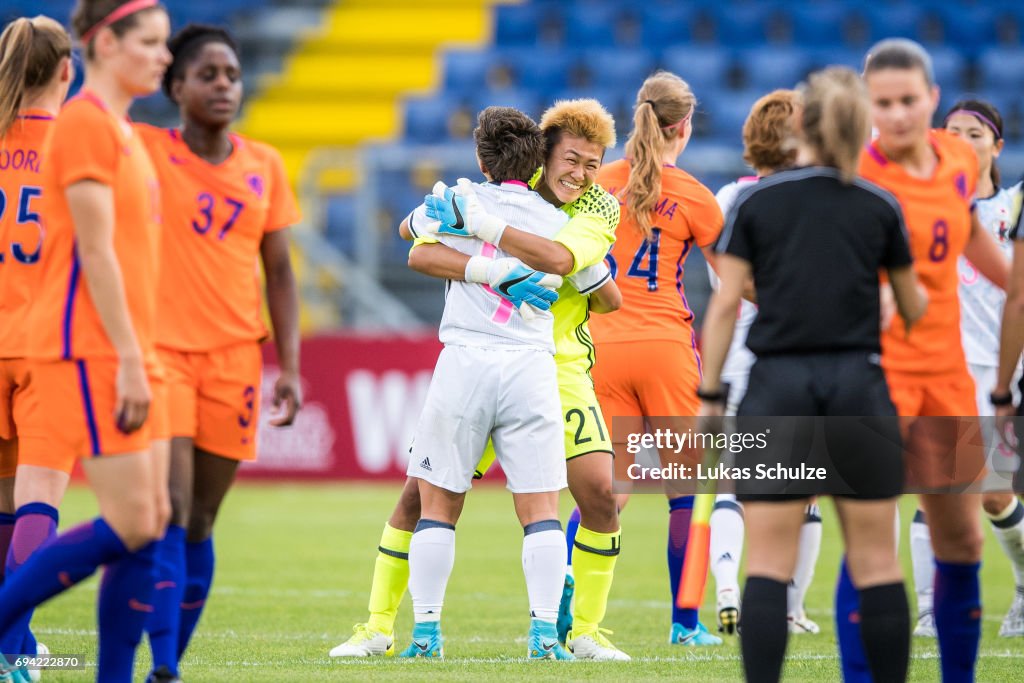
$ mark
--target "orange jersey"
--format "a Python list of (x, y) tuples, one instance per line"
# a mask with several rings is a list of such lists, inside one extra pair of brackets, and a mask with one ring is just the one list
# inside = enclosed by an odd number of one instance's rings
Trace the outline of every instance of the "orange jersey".
[(282, 160), (274, 148), (232, 133), (233, 152), (226, 160), (215, 166), (193, 153), (177, 131), (137, 125), (155, 163), (166, 200), (163, 209), (164, 226), (163, 261), (159, 291), (158, 345), (184, 351), (204, 351), (242, 342), (262, 339), (268, 334), (262, 320), (258, 257), (264, 234), (288, 227), (299, 220), (299, 209), (286, 177)]
[(73, 359), (117, 356), (92, 301), (76, 248), (76, 230), (65, 194), (67, 188), (81, 181), (94, 181), (112, 188), (114, 209), (113, 247), (120, 267), (129, 312), (141, 350), (147, 361), (155, 362), (155, 315), (160, 243), (159, 190), (156, 174), (145, 147), (126, 119), (119, 119), (93, 94), (85, 91), (66, 105), (54, 123), (49, 152), (43, 168), (43, 193), (40, 204), (45, 230), (42, 266), (37, 296), (30, 314), (30, 356), (42, 359)]
[(978, 178), (978, 164), (975, 152), (966, 142), (942, 130), (930, 132), (930, 141), (940, 161), (931, 179), (912, 178), (899, 164), (888, 161), (875, 141), (862, 153), (859, 171), (862, 176), (889, 191), (898, 199), (904, 213), (916, 274), (929, 295), (927, 311), (907, 335), (902, 319), (895, 315), (888, 330), (882, 334), (883, 366), (887, 371), (937, 374), (967, 371), (960, 334), (957, 262), (970, 237), (972, 201)]
[(42, 241), (42, 226), (39, 213), (42, 190), (42, 170), (54, 117), (45, 111), (29, 110), (19, 116), (0, 143), (0, 321), (0, 358), (25, 357), (28, 347), (28, 314), (39, 272)]
[[(713, 193), (686, 172), (673, 166), (665, 166), (662, 171), (662, 189), (653, 215), (654, 239), (646, 241), (627, 211), (623, 211), (616, 233), (616, 240), (608, 259), (613, 277), (622, 293), (623, 305), (614, 315), (593, 316), (589, 324), (595, 344), (640, 340), (691, 340), (693, 315), (686, 300), (683, 288), (684, 260), (694, 246), (705, 247), (716, 240), (723, 226), (723, 216)], [(603, 165), (596, 181), (617, 197), (627, 183), (630, 167), (628, 161), (622, 160)]]

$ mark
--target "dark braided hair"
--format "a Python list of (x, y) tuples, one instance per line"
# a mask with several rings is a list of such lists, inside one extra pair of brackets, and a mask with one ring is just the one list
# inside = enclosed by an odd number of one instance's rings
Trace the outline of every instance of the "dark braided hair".
[(184, 71), (187, 64), (193, 61), (203, 47), (211, 43), (221, 43), (227, 46), (238, 56), (239, 52), (238, 45), (228, 31), (220, 27), (205, 24), (189, 23), (172, 36), (168, 42), (168, 48), (172, 55), (173, 61), (163, 76), (162, 89), (166, 96), (173, 101), (172, 88), (173, 81), (184, 79)]

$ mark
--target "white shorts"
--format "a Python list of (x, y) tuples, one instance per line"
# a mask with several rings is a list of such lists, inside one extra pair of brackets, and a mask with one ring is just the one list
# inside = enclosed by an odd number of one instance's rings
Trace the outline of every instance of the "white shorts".
[[(995, 386), (998, 367), (970, 364), (968, 368), (976, 387), (976, 401), (978, 414), (981, 418), (981, 425), (986, 451), (987, 474), (983, 482), (983, 492), (1011, 491), (1013, 476), (1019, 465), (1019, 456), (997, 436), (995, 422), (993, 418), (994, 410), (989, 398), (991, 390)], [(1016, 373), (1011, 383), (1011, 389), (1016, 404), (1019, 400), (1018, 378), (1020, 373)]]
[(452, 492), (461, 493), (470, 489), (474, 471), (489, 438), (493, 440), (497, 458), (507, 479), (507, 488), (514, 493), (533, 493), (557, 491), (567, 487), (563, 429), (555, 363), (551, 354), (540, 350), (481, 348), (448, 345), (442, 350), (435, 368), (411, 448), (407, 474)]

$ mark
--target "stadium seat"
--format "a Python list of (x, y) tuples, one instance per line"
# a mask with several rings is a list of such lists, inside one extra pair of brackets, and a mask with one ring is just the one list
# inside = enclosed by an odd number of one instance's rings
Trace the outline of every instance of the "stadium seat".
[(867, 22), (869, 40), (873, 43), (888, 37), (904, 37), (916, 40), (921, 40), (921, 25), (924, 14), (922, 7), (918, 4), (907, 2), (892, 5), (880, 3), (867, 3), (855, 11)]
[(688, 82), (700, 100), (703, 91), (726, 88), (731, 66), (731, 57), (727, 50), (712, 46), (703, 47), (681, 46), (670, 48), (663, 53), (662, 64), (666, 69), (675, 73)]
[(596, 49), (584, 51), (581, 66), (588, 76), (587, 83), (591, 86), (603, 88), (615, 88), (634, 92), (655, 69), (656, 63), (652, 54), (644, 50), (632, 49)]
[(589, 2), (585, 3), (574, 3), (563, 10), (563, 39), (565, 44), (571, 45), (575, 48), (594, 48), (611, 47), (617, 44), (617, 27), (623, 13), (621, 4), (604, 2)]
[(943, 88), (953, 89), (959, 91), (965, 87), (964, 79), (966, 62), (961, 52), (950, 46), (934, 46), (928, 49), (932, 59), (936, 82)]
[(450, 93), (467, 93), (487, 87), (487, 77), (495, 58), (494, 53), (488, 50), (449, 50), (444, 57), (444, 89)]
[(474, 122), (480, 111), (490, 106), (496, 106), (513, 107), (525, 113), (536, 120), (539, 116), (541, 111), (540, 99), (536, 93), (530, 90), (509, 89), (501, 90), (483, 90), (475, 94), (468, 99), (469, 112)]
[(840, 3), (811, 4), (797, 3), (786, 10), (792, 26), (792, 36), (794, 44), (802, 46), (843, 45), (846, 40), (845, 29), (848, 13), (846, 7)]
[(965, 5), (957, 3), (947, 3), (939, 6), (937, 11), (942, 23), (945, 41), (952, 46), (971, 54), (976, 53), (985, 46), (995, 43), (997, 36), (995, 21), (996, 16), (993, 8), (985, 5)]
[(551, 92), (568, 86), (578, 55), (571, 51), (552, 48), (536, 47), (505, 49), (500, 51), (495, 60), (495, 65), (501, 65), (512, 74), (514, 86), (520, 89), (534, 91), (543, 97)]
[(407, 99), (405, 105), (405, 137), (411, 142), (426, 144), (442, 142), (449, 138), (448, 122), (451, 115), (457, 108), (457, 103), (454, 99), (441, 95), (439, 96)]
[(495, 17), (494, 39), (496, 44), (500, 46), (513, 45), (534, 45), (538, 42), (541, 31), (541, 24), (544, 17), (543, 9), (537, 6), (525, 5), (512, 6), (504, 5), (496, 8)]
[(792, 88), (806, 75), (811, 63), (811, 58), (805, 50), (795, 48), (769, 47), (765, 46), (741, 51), (737, 58), (743, 69), (745, 87), (766, 91), (778, 88)]
[(742, 128), (752, 106), (764, 93), (756, 90), (744, 90), (746, 91), (720, 92), (713, 100), (709, 99), (703, 108), (710, 114), (712, 136), (726, 143), (737, 144), (742, 141)]
[(768, 23), (777, 8), (774, 3), (766, 1), (739, 5), (727, 2), (716, 3), (712, 8), (718, 43), (731, 47), (739, 47), (759, 44), (767, 42), (768, 34)]
[(356, 202), (353, 193), (330, 195), (326, 200), (325, 233), (328, 240), (337, 248), (351, 258), (355, 257), (354, 248), (354, 233), (356, 229), (355, 218), (356, 214), (355, 207)]
[(979, 80), (983, 88), (989, 89), (1010, 90), (1024, 88), (1024, 48), (1019, 47), (991, 47), (981, 52), (978, 61)]
[(660, 50), (673, 44), (688, 42), (692, 37), (691, 25), (696, 11), (690, 5), (677, 4), (665, 5), (667, 4), (644, 4), (640, 20), (642, 44), (649, 49)]

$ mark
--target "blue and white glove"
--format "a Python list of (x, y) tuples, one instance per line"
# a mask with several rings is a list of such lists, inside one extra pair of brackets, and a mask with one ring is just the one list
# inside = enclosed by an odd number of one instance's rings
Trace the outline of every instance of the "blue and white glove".
[(557, 289), (562, 285), (562, 278), (557, 275), (544, 273), (528, 268), (515, 258), (504, 258), (494, 259), (482, 256), (475, 256), (470, 258), (465, 271), (465, 278), (467, 282), (487, 284), (500, 296), (511, 302), (518, 309), (525, 320), (533, 320), (539, 311), (547, 311), (558, 298)]
[(488, 214), (480, 204), (471, 181), (461, 177), (457, 182), (457, 189), (453, 190), (440, 182), (435, 184), (432, 194), (425, 197), (424, 201), (427, 217), (440, 223), (437, 233), (466, 237), (475, 237), (497, 246), (506, 227), (506, 222), (502, 219)]

